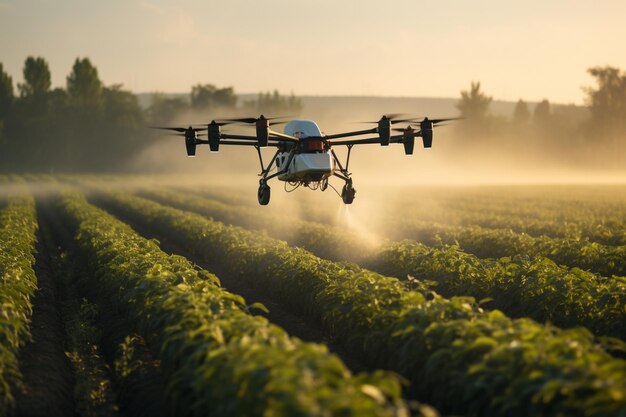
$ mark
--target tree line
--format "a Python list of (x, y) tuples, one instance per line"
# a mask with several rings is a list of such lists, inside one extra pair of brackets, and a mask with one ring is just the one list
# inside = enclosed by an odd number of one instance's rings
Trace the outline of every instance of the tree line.
[(120, 85), (105, 86), (99, 77), (98, 71), (88, 58), (76, 58), (67, 78), (65, 88), (52, 88), (50, 67), (43, 57), (27, 57), (23, 67), (23, 82), (17, 84), (17, 93), (11, 77), (0, 62), (0, 170), (6, 172), (40, 172), (115, 171), (129, 169), (131, 160), (150, 137), (151, 133), (146, 127), (151, 124), (161, 125), (173, 122), (179, 115), (192, 111), (235, 114), (239, 113), (264, 112), (271, 114), (298, 114), (302, 108), (301, 100), (293, 95), (284, 96), (276, 92), (260, 93), (257, 99), (245, 101), (240, 106), (233, 87), (219, 88), (210, 84), (198, 84), (192, 87), (188, 98), (172, 97), (157, 93), (153, 94), (150, 107), (142, 109), (137, 96)]
[[(0, 171), (8, 172), (95, 171), (116, 171), (129, 169), (131, 160), (149, 140), (151, 133), (145, 126), (169, 124), (185, 116), (207, 114), (251, 116), (261, 114), (298, 116), (302, 109), (302, 100), (293, 95), (285, 96), (276, 91), (260, 93), (257, 98), (240, 103), (233, 87), (219, 87), (209, 84), (195, 84), (186, 97), (155, 93), (151, 97), (151, 105), (145, 109), (141, 107), (137, 96), (120, 85), (107, 86), (100, 80), (97, 69), (88, 58), (77, 58), (66, 78), (65, 88), (51, 88), (51, 72), (46, 60), (40, 57), (27, 57), (23, 69), (23, 81), (14, 88), (13, 81), (0, 62)], [(557, 152), (565, 157), (572, 157), (576, 152), (584, 158), (590, 149), (605, 150), (608, 154), (617, 155), (626, 150), (626, 73), (616, 67), (592, 67), (588, 71), (596, 82), (596, 86), (584, 88), (586, 106), (554, 105), (546, 99), (532, 106), (521, 99), (517, 102), (511, 117), (494, 116), (490, 109), (493, 98), (483, 91), (479, 82), (472, 82), (469, 89), (462, 91), (457, 107), (464, 121), (457, 124), (457, 136), (467, 139), (468, 146), (495, 144), (504, 152), (514, 152), (517, 147), (537, 148), (542, 153)]]
[(532, 107), (522, 99), (518, 100), (510, 118), (494, 116), (489, 109), (493, 99), (482, 90), (480, 82), (472, 82), (469, 89), (461, 92), (461, 98), (457, 105), (464, 122), (458, 124), (457, 134), (464, 135), (476, 142), (492, 142), (523, 141), (528, 145), (539, 145), (545, 150), (555, 150), (567, 155), (575, 151), (585, 152), (592, 148), (599, 150), (616, 151), (626, 151), (626, 72), (610, 66), (589, 68), (588, 73), (595, 79), (596, 86), (583, 88), (585, 96), (585, 106), (565, 105), (555, 105), (544, 99)]

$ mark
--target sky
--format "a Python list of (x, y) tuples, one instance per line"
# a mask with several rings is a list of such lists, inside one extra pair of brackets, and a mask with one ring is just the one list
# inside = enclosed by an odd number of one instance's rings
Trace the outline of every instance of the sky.
[(623, 42), (626, 38), (626, 0), (591, 1), (539, 0), (516, 1), (486, 0), (482, 1), (348, 0), (181, 1), (135, 0), (0, 0), (0, 61), (16, 83), (20, 82), (23, 63), (27, 56), (42, 56), (50, 63), (53, 86), (63, 86), (75, 57), (90, 57), (105, 84), (121, 84), (135, 92), (188, 92), (193, 84), (210, 83), (219, 86), (234, 86), (237, 93), (252, 93), (276, 89), (301, 95), (353, 95), (439, 97), (456, 97), (474, 81), (480, 81), (485, 92), (496, 99), (537, 101), (546, 98), (553, 102), (583, 104), (583, 87), (594, 85), (587, 68), (608, 65), (626, 69), (626, 56)]

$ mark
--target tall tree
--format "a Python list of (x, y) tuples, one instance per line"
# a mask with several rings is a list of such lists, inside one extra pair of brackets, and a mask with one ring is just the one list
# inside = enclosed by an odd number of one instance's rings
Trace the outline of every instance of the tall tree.
[(236, 106), (237, 100), (233, 87), (218, 88), (211, 84), (197, 84), (192, 87), (190, 98), (192, 108), (198, 110), (205, 110), (218, 107), (227, 108), (233, 108)]
[(489, 137), (492, 130), (493, 119), (489, 114), (489, 108), (493, 98), (482, 92), (480, 82), (472, 82), (469, 90), (461, 91), (461, 99), (456, 105), (457, 109), (459, 110), (464, 121), (456, 125), (456, 131), (463, 135), (481, 139), (485, 140)]
[(215, 105), (219, 107), (230, 108), (234, 108), (237, 103), (237, 97), (234, 92), (234, 87), (225, 87), (223, 88), (219, 88), (214, 92), (213, 97), (213, 101)]
[(134, 128), (142, 126), (144, 122), (143, 117), (143, 113), (136, 96), (131, 92), (123, 89), (121, 84), (103, 88), (103, 96), (104, 118), (106, 123), (116, 126)]
[(293, 91), (290, 96), (282, 96), (276, 89), (272, 92), (260, 93), (259, 94), (256, 100), (247, 101), (243, 106), (250, 109), (253, 111), (263, 113), (267, 113), (274, 116), (279, 115), (298, 115), (302, 109), (302, 103), (301, 99), (295, 96)]
[(74, 169), (101, 169), (104, 160), (109, 154), (113, 142), (120, 139), (107, 134), (107, 124), (103, 116), (102, 83), (99, 78), (97, 69), (88, 58), (76, 58), (70, 73), (66, 78), (68, 105), (67, 122), (72, 128), (68, 133), (73, 159)]
[(551, 120), (552, 113), (550, 104), (548, 100), (544, 99), (539, 103), (536, 106), (533, 113), (533, 120), (535, 124), (539, 126), (544, 127), (548, 126)]
[(99, 78), (97, 69), (92, 64), (88, 58), (77, 58), (73, 64), (72, 71), (67, 78), (67, 91), (72, 102), (77, 106), (95, 109), (101, 105), (102, 91), (102, 83)]
[(20, 97), (12, 107), (10, 116), (6, 122), (5, 131), (6, 137), (5, 142), (7, 146), (6, 151), (12, 165), (25, 169), (41, 163), (46, 155), (45, 143), (47, 139), (48, 127), (47, 122), (49, 114), (49, 96), (51, 84), (51, 74), (48, 64), (43, 57), (30, 57), (25, 60), (23, 70), (23, 83), (18, 84)]
[(151, 124), (157, 125), (166, 124), (175, 119), (175, 118), (189, 107), (188, 103), (183, 99), (179, 97), (168, 97), (162, 93), (153, 93), (151, 99), (151, 103), (148, 109), (148, 113)]
[(103, 126), (100, 133), (107, 146), (100, 158), (102, 162), (102, 168), (109, 167), (117, 168), (125, 166), (141, 145), (146, 143), (145, 138), (146, 132), (143, 113), (136, 96), (129, 91), (123, 90), (121, 85), (115, 85), (103, 88)]
[(591, 111), (592, 121), (594, 131), (601, 132), (606, 135), (613, 135), (626, 132), (626, 72), (622, 72), (617, 68), (608, 66), (604, 67), (593, 67), (588, 70), (589, 74), (596, 79), (597, 88), (586, 88), (585, 91), (587, 95), (586, 101)]
[(28, 57), (25, 62), (23, 70), (24, 84), (18, 84), (18, 88), (22, 97), (40, 97), (45, 95), (50, 90), (51, 84), (51, 75), (48, 64), (42, 57), (32, 58), (34, 57)]
[(480, 82), (472, 82), (469, 90), (461, 91), (461, 99), (456, 106), (461, 113), (462, 117), (470, 121), (475, 121), (477, 122), (486, 119), (489, 112), (489, 108), (493, 98), (488, 96), (481, 91)]
[(8, 73), (4, 71), (3, 65), (4, 64), (0, 63), (0, 120), (4, 120), (7, 116), (14, 99), (14, 95), (13, 84), (12, 79)]
[(520, 99), (516, 104), (513, 114), (513, 122), (519, 125), (524, 125), (528, 123), (531, 115), (528, 107), (527, 103)]

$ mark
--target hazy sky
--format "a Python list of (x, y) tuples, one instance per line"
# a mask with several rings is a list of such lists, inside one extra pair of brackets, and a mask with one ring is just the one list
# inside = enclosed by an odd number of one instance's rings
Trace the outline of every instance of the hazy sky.
[(567, 1), (555, 0), (499, 1), (334, 0), (195, 1), (121, 0), (0, 0), (0, 60), (16, 82), (20, 81), (23, 62), (28, 55), (42, 55), (50, 63), (54, 86), (63, 86), (75, 57), (89, 56), (106, 84), (121, 83), (135, 92), (188, 92), (191, 85), (199, 82), (234, 87), (240, 93), (274, 89), (304, 95), (362, 95), (455, 97), (474, 80), (480, 80), (486, 92), (498, 99), (516, 100), (520, 98), (533, 101), (548, 97), (551, 101), (583, 103), (581, 87), (593, 84), (585, 69), (597, 65), (611, 65), (626, 69), (626, 0)]

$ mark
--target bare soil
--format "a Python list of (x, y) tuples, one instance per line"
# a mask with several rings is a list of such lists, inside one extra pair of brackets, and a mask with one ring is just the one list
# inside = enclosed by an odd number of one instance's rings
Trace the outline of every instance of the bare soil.
[[(131, 322), (104, 300), (98, 298), (98, 289), (86, 285), (85, 280), (77, 286), (79, 296), (98, 306), (99, 311), (97, 324), (102, 336), (99, 345), (101, 353), (107, 363), (113, 385), (119, 404), (120, 414), (129, 417), (158, 417), (170, 415), (171, 408), (166, 395), (166, 382), (160, 368), (160, 362), (155, 359), (143, 340), (136, 332)], [(62, 224), (58, 216), (50, 206), (45, 209), (46, 219), (53, 227), (57, 244), (70, 253), (75, 260), (81, 259), (73, 242), (73, 236), (66, 226)], [(115, 362), (119, 358), (120, 346), (127, 336), (134, 336), (139, 342), (134, 344), (134, 354), (133, 359), (137, 367), (128, 375), (122, 376), (115, 372)], [(87, 274), (86, 269), (83, 265), (78, 265), (83, 274)]]
[[(74, 416), (73, 391), (74, 380), (70, 362), (65, 354), (65, 332), (61, 315), (61, 307), (58, 287), (51, 269), (50, 255), (43, 241), (43, 235), (48, 231), (40, 228), (38, 236), (35, 270), (38, 283), (38, 288), (32, 301), (33, 305), (33, 310), (31, 327), (32, 341), (24, 346), (20, 354), (20, 369), (23, 374), (24, 384), (23, 389), (17, 394), (17, 415), (25, 417), (46, 416)], [(42, 224), (39, 204), (38, 206), (38, 223)]]

